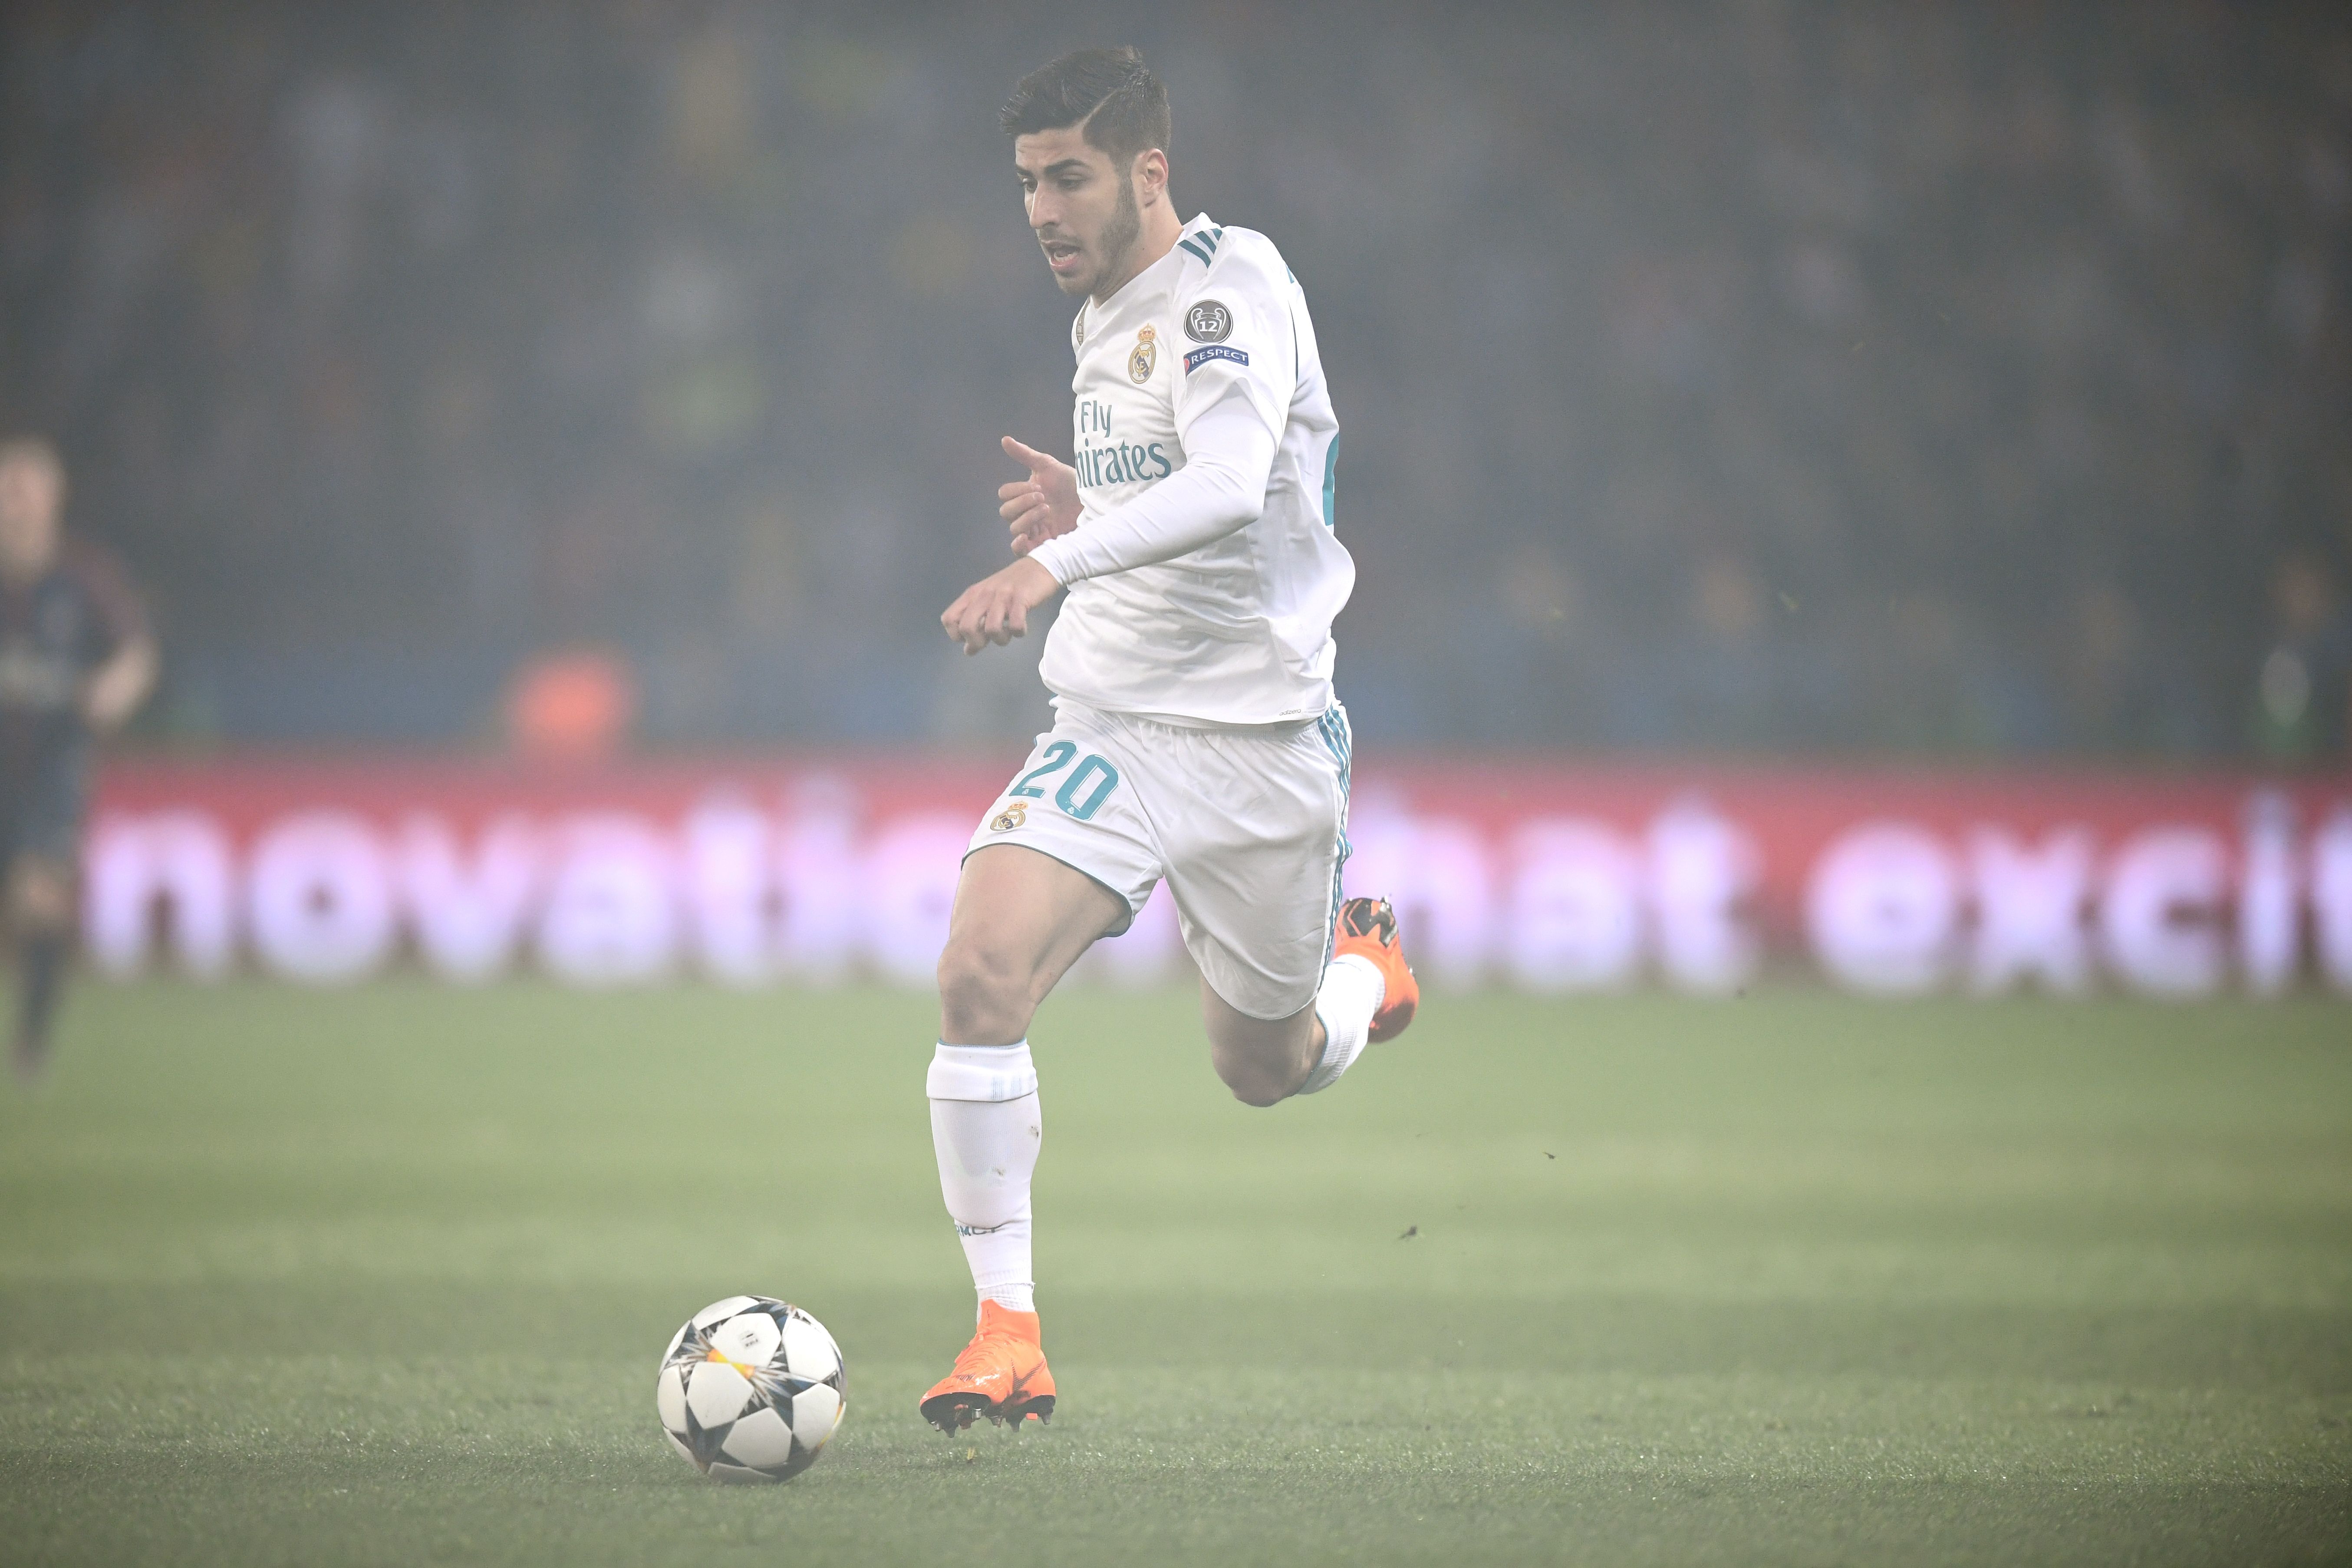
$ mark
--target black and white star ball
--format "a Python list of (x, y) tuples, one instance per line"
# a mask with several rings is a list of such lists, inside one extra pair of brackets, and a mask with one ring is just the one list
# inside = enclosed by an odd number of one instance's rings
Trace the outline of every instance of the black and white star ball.
[(788, 1479), (812, 1464), (840, 1423), (845, 1405), (845, 1374), (838, 1346), (822, 1324), (800, 1308), (766, 1297), (735, 1296), (714, 1303), (694, 1315), (675, 1335), (659, 1368), (656, 1407), (665, 1432), (681, 1456), (715, 1479), (730, 1482), (772, 1482)]

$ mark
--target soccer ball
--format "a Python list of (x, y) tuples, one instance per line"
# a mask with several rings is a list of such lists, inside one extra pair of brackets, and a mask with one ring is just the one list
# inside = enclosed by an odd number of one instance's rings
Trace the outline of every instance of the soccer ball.
[(708, 1476), (729, 1483), (784, 1481), (810, 1466), (839, 1425), (845, 1404), (845, 1373), (838, 1347), (823, 1325), (800, 1308), (766, 1297), (735, 1296), (714, 1303), (694, 1315), (675, 1335), (659, 1365), (656, 1408), (665, 1432), (678, 1453)]

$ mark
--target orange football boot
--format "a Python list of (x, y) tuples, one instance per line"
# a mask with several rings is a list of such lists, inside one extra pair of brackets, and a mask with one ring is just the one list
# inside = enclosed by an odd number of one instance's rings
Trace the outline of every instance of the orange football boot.
[(972, 1426), (982, 1414), (993, 1422), (1016, 1426), (1032, 1415), (1043, 1423), (1049, 1421), (1055, 1403), (1055, 1384), (1042, 1350), (1039, 1315), (1013, 1310), (991, 1300), (982, 1300), (976, 1333), (956, 1361), (950, 1373), (932, 1387), (920, 1402), (920, 1414), (937, 1428), (951, 1436)]
[(1399, 1036), (1412, 1021), (1418, 1005), (1418, 983), (1401, 951), (1394, 911), (1386, 899), (1357, 898), (1345, 900), (1337, 921), (1334, 952), (1366, 957), (1381, 971), (1384, 981), (1384, 1000), (1371, 1019), (1368, 1040), (1377, 1044)]

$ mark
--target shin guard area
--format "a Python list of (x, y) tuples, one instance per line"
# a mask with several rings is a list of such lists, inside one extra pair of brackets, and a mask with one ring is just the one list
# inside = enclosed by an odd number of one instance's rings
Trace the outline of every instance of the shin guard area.
[(1017, 1310), (1034, 1310), (1030, 1192), (1043, 1131), (1034, 1066), (1025, 1042), (1003, 1048), (940, 1045), (927, 1083), (943, 1200), (960, 1235), (978, 1294)]

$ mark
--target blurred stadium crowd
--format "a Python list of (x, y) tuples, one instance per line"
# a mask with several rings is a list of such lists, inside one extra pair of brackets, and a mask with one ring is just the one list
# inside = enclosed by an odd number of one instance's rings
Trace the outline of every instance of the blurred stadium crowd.
[(1338, 521), (1363, 571), (1341, 631), (1341, 688), (1367, 740), (1393, 743), (2298, 759), (2342, 755), (2352, 643), (2352, 26), (2339, 11), (2208, 5), (1501, 8), (1270, 5), (815, 8), (625, 0), (581, 6), (16, 5), (0, 24), (0, 266), (5, 271), (0, 424), (56, 434), (76, 474), (75, 526), (121, 549), (155, 599), (171, 674), (150, 728), (199, 739), (459, 739), (485, 731), (517, 666), (535, 650), (604, 645), (628, 658), (656, 743), (1021, 735), (1043, 710), (1028, 661), (959, 658), (936, 632), (939, 607), (1000, 555), (998, 434), (1067, 447), (1067, 316), (1027, 237), (992, 109), (1018, 71), (1080, 41), (1139, 42), (1171, 87), (1179, 205), (1273, 234), (1316, 309), (1345, 433)]

